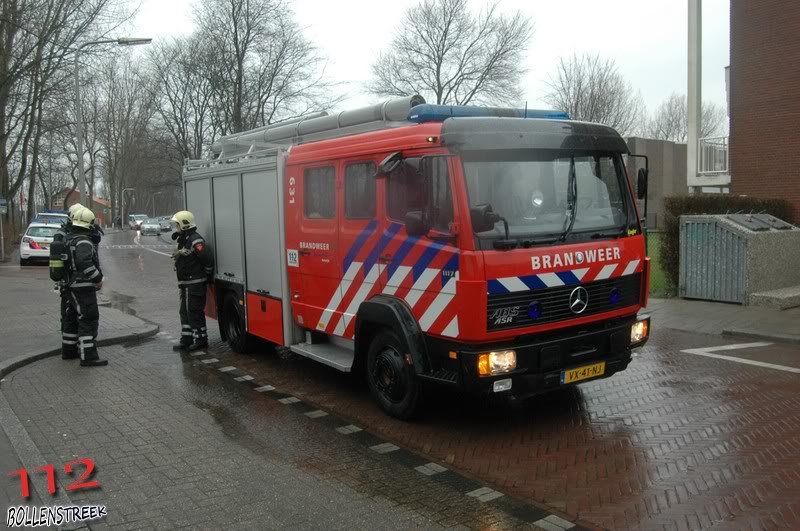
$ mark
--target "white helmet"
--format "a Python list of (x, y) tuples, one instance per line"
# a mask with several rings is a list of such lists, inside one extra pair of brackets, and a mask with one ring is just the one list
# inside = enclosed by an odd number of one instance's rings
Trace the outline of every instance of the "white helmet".
[(185, 231), (196, 227), (195, 221), (194, 217), (192, 213), (184, 210), (185, 211), (180, 211), (175, 214), (170, 221), (177, 226), (179, 231)]
[(94, 213), (88, 208), (83, 207), (74, 211), (72, 218), (72, 224), (75, 226), (90, 229), (95, 219)]
[(68, 210), (68, 216), (71, 220), (72, 219), (75, 213), (79, 210), (86, 207), (84, 207), (79, 203), (75, 203), (69, 207)]

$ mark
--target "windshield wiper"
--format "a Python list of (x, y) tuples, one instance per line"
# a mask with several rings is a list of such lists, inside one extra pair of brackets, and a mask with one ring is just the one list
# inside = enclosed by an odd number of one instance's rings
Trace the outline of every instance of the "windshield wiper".
[(615, 232), (601, 232), (593, 233), (590, 237), (590, 239), (617, 238), (621, 237), (626, 234), (626, 229), (621, 229)]
[(567, 217), (565, 220), (564, 228), (562, 233), (558, 240), (564, 242), (574, 227), (575, 219), (577, 214), (576, 210), (577, 206), (577, 183), (575, 165), (574, 155), (570, 157), (569, 179), (568, 186), (568, 195), (567, 199), (568, 207)]

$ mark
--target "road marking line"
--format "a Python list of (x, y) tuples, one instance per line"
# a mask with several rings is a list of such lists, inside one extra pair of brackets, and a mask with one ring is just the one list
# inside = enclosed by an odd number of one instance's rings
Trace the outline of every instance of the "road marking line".
[(347, 425), (345, 426), (337, 427), (336, 430), (338, 432), (345, 435), (358, 432), (363, 430), (359, 427), (354, 425)]
[(436, 463), (431, 462), (426, 464), (415, 467), (415, 470), (427, 476), (430, 476), (447, 471), (448, 469)]
[(382, 443), (377, 445), (371, 446), (370, 449), (380, 454), (383, 454), (399, 450), (400, 448), (394, 444), (388, 443)]
[(254, 379), (252, 376), (248, 375), (244, 375), (233, 379), (238, 382), (242, 382), (249, 381)]
[(328, 415), (328, 413), (324, 411), (320, 410), (313, 410), (315, 411), (311, 411), (304, 413), (304, 415), (310, 418), (318, 418), (323, 417)]
[(200, 361), (205, 364), (211, 364), (219, 362), (220, 361), (216, 358), (212, 358), (208, 359), (204, 359)]
[(727, 351), (763, 347), (772, 345), (772, 343), (766, 342), (749, 343), (726, 345), (716, 347), (712, 347), (682, 350), (681, 352), (705, 357), (730, 361), (743, 364), (772, 369), (793, 373), (800, 373), (800, 368), (786, 366), (753, 360), (733, 356), (729, 356), (713, 353), (719, 351)]
[(173, 256), (171, 255), (172, 254), (166, 253), (145, 247), (142, 247), (140, 246), (141, 249), (147, 250), (154, 253), (165, 256), (169, 257)]
[(275, 388), (274, 386), (270, 385), (265, 385), (254, 389), (255, 391), (260, 393), (274, 390)]
[(551, 515), (532, 523), (535, 525), (541, 527), (545, 529), (551, 529), (554, 527), (548, 527), (548, 525), (553, 526), (557, 529), (570, 529), (575, 527), (575, 524), (559, 517), (555, 515)]
[(222, 373), (229, 372), (236, 370), (236, 368), (232, 366), (228, 366), (217, 369)]
[(291, 396), (283, 398), (277, 400), (281, 403), (287, 405), (299, 402), (301, 401), (298, 398)]
[(466, 493), (466, 496), (474, 497), (475, 498), (482, 502), (487, 502), (498, 498), (503, 496), (503, 494), (488, 487), (482, 487), (473, 491)]

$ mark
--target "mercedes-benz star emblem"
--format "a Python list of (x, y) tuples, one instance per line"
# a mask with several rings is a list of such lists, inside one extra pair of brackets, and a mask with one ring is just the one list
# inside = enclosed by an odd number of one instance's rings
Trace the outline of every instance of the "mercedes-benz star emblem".
[(579, 314), (585, 311), (588, 305), (589, 298), (587, 290), (584, 288), (579, 286), (572, 291), (570, 295), (569, 302), (570, 310), (575, 314)]

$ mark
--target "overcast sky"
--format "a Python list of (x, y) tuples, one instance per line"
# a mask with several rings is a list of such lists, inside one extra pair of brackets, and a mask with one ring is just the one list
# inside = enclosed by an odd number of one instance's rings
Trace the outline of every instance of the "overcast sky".
[[(687, 80), (687, 0), (501, 0), (501, 10), (507, 13), (520, 12), (533, 20), (535, 26), (526, 61), (529, 72), (523, 83), (524, 94), (530, 108), (545, 106), (541, 100), (548, 79), (560, 57), (583, 52), (597, 53), (614, 59), (622, 73), (641, 94), (650, 112), (673, 91), (685, 95)], [(364, 92), (363, 88), (378, 50), (386, 48), (395, 32), (400, 31), (404, 12), (419, 0), (291, 0), (297, 20), (328, 61), (327, 74), (331, 79), (345, 83), (342, 88), (348, 98), (342, 108), (351, 108), (371, 103), (377, 100)], [(703, 98), (724, 106), (726, 101), (724, 69), (729, 63), (729, 0), (704, 0), (703, 8)], [(199, 0), (143, 0), (133, 31), (138, 36), (165, 39), (192, 31), (192, 5)], [(476, 10), (486, 5), (484, 0), (470, 0)]]

